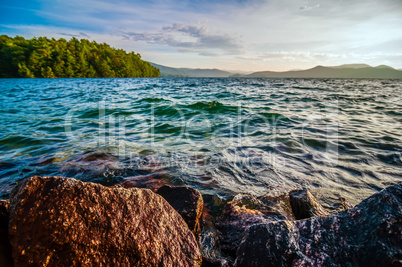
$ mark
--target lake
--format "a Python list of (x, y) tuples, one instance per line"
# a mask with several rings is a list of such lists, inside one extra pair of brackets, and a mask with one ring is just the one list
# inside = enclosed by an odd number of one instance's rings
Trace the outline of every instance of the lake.
[(294, 79), (202, 78), (134, 78), (130, 79), (0, 79), (0, 198), (7, 198), (14, 185), (22, 179), (34, 175), (52, 175), (73, 177), (110, 186), (132, 176), (147, 175), (170, 184), (185, 184), (197, 188), (202, 194), (214, 196), (226, 201), (238, 193), (277, 195), (295, 188), (307, 188), (329, 208), (340, 197), (344, 197), (354, 204), (389, 185), (402, 179), (402, 80)]

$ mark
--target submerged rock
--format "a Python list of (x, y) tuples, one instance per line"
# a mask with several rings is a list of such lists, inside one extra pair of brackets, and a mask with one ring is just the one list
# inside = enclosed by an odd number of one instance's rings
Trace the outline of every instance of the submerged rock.
[(61, 167), (60, 172), (64, 173), (68, 175), (75, 176), (78, 174), (84, 174), (88, 176), (101, 176), (108, 170), (117, 170), (121, 168), (121, 165), (118, 159), (114, 156), (106, 152), (100, 151), (96, 151), (90, 152), (77, 156), (73, 157), (68, 160), (59, 163)]
[(63, 266), (201, 266), (201, 255), (195, 238), (180, 215), (160, 196), (147, 189), (138, 189), (110, 188), (91, 183), (85, 183), (71, 178), (49, 177), (34, 177), (24, 180), (11, 192), (9, 233), (15, 266), (39, 265)]
[(162, 181), (163, 180), (153, 178), (152, 176), (148, 175), (137, 175), (139, 176), (134, 176), (125, 178), (122, 181), (115, 185), (116, 187), (131, 188), (135, 187), (136, 188), (145, 188), (153, 190), (151, 191), (156, 191), (166, 183)]
[(4, 200), (0, 200), (0, 266), (4, 267), (8, 266), (12, 266), (11, 247), (8, 236), (8, 232), (9, 212), (9, 201)]
[(200, 229), (199, 221), (202, 214), (203, 206), (203, 199), (201, 193), (197, 190), (187, 186), (176, 186), (176, 187), (165, 185), (158, 189), (156, 193), (162, 196), (183, 218), (187, 224), (190, 230), (194, 233), (198, 232)]
[(237, 252), (235, 266), (401, 266), (402, 258), (402, 181), (364, 200), (358, 205), (353, 208), (326, 216), (307, 219), (294, 222), (290, 221), (283, 221), (254, 225), (249, 228)]

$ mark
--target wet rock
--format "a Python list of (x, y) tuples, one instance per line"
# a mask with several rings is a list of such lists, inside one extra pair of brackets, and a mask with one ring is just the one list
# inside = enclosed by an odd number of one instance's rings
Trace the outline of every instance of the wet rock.
[(4, 230), (5, 229), (8, 231), (9, 212), (9, 201), (7, 200), (0, 200), (0, 230)]
[(203, 206), (203, 200), (202, 196), (199, 191), (190, 187), (186, 186), (179, 186), (173, 187), (168, 185), (164, 185), (157, 190), (157, 194), (161, 195), (183, 218), (187, 224), (190, 230), (194, 233), (198, 232), (200, 229), (199, 221), (202, 214)]
[(221, 234), (216, 228), (215, 223), (215, 219), (214, 214), (223, 208), (226, 203), (221, 200), (218, 195), (203, 195), (204, 205), (202, 214), (201, 219), (201, 223), (202, 229), (198, 236), (200, 250), (203, 257), (203, 261), (202, 266), (207, 267), (211, 267), (218, 266), (222, 267), (227, 266), (232, 266), (233, 260), (235, 260), (222, 255), (220, 240), (222, 239)]
[(127, 177), (123, 180), (114, 186), (117, 186), (115, 187), (131, 188), (135, 187), (136, 188), (145, 188), (150, 189), (155, 192), (156, 191), (162, 186), (166, 184), (162, 181), (163, 180), (153, 178), (152, 176), (148, 175), (139, 175), (137, 176)]
[(11, 247), (8, 236), (8, 232), (9, 212), (9, 201), (5, 200), (0, 200), (0, 266), (5, 266), (3, 267), (12, 266)]
[(346, 199), (342, 197), (339, 200), (339, 209), (345, 210), (353, 208), (353, 205)]
[(216, 194), (204, 194), (202, 195), (204, 202), (204, 206), (203, 213), (207, 216), (212, 216), (216, 217), (222, 214), (223, 211), (227, 204), (227, 202), (223, 198)]
[(265, 224), (254, 225), (249, 228), (237, 252), (235, 266), (401, 266), (402, 258), (402, 181), (364, 200), (353, 208), (326, 216), (307, 219), (294, 222), (288, 221), (282, 221)]
[(244, 234), (250, 225), (265, 223), (281, 220), (291, 220), (295, 218), (292, 214), (288, 195), (287, 194), (277, 197), (264, 196), (257, 198), (250, 195), (240, 194), (235, 196), (233, 200), (226, 206), (222, 216), (219, 217), (216, 222), (218, 230), (222, 232), (222, 250), (235, 258), (236, 251), (241, 241)]
[(315, 198), (308, 190), (304, 189), (302, 190), (294, 190), (289, 192), (289, 196), (290, 202), (292, 209), (294, 215), (297, 220), (309, 218), (319, 216), (325, 216), (329, 214), (329, 213)]
[(160, 196), (147, 189), (130, 189), (107, 187), (98, 184), (86, 183), (71, 178), (51, 177), (34, 177), (24, 180), (11, 192), (9, 235), (12, 247), (12, 255), (16, 266), (44, 265), (53, 266), (194, 266), (201, 266), (201, 255), (194, 236), (188, 228), (181, 216)]

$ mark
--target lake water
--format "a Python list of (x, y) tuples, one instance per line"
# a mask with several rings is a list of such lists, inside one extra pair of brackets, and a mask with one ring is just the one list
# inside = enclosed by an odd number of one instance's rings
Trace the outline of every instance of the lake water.
[(364, 198), (394, 182), (402, 180), (402, 81), (391, 80), (295, 79), (190, 78), (155, 78), (148, 79), (0, 79), (0, 198), (6, 198), (17, 181), (33, 175), (53, 175), (74, 177), (78, 179), (110, 185), (129, 177), (145, 174), (172, 184), (187, 184), (199, 189), (204, 195), (214, 195), (226, 200), (238, 193), (263, 194), (275, 195), (296, 188), (308, 188), (329, 207), (341, 196), (355, 204)]

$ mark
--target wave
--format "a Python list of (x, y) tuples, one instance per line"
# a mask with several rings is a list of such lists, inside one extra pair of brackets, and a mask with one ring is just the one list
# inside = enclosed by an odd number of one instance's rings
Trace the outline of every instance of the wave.
[(198, 102), (182, 107), (197, 110), (202, 110), (207, 111), (211, 113), (222, 113), (220, 112), (227, 113), (234, 112), (238, 111), (240, 107), (228, 105), (217, 101), (212, 101), (210, 102)]

